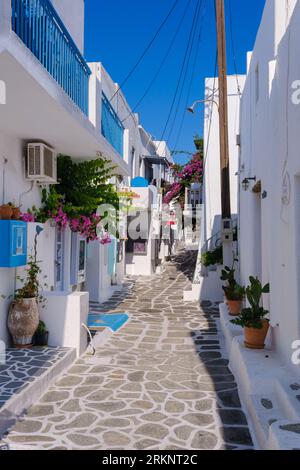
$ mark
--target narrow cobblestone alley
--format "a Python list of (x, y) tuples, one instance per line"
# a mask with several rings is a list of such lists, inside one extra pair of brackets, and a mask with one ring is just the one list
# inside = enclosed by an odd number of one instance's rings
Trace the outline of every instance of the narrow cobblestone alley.
[(149, 278), (129, 279), (127, 295), (117, 294), (108, 302), (101, 307), (107, 311), (128, 311), (131, 320), (101, 348), (97, 348), (95, 357), (87, 354), (78, 360), (72, 367), (15, 426), (4, 440), (12, 446), (45, 449), (148, 449), (163, 450), (240, 449), (251, 448), (252, 442), (245, 415), (242, 411), (235, 380), (228, 368), (217, 326), (218, 310), (216, 305), (204, 305), (200, 308), (198, 303), (183, 303), (183, 290), (188, 289), (197, 253), (181, 251), (165, 268), (162, 274)]

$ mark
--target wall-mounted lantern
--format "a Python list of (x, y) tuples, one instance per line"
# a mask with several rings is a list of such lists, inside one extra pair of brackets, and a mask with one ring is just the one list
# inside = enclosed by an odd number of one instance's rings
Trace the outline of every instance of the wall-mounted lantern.
[(250, 186), (250, 181), (256, 181), (256, 177), (247, 177), (249, 178), (245, 178), (242, 182), (242, 187), (244, 191), (248, 191), (248, 190)]

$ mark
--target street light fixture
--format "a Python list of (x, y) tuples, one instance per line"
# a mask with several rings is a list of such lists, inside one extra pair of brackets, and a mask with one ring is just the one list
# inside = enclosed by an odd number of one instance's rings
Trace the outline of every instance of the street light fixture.
[(219, 105), (217, 101), (213, 99), (206, 99), (204, 100), (196, 100), (191, 106), (187, 108), (187, 111), (193, 114), (195, 113), (195, 108), (197, 105), (198, 104), (208, 103), (212, 103), (216, 105), (219, 112)]
[(243, 189), (245, 192), (248, 191), (248, 190), (250, 186), (250, 181), (256, 181), (256, 177), (247, 177), (249, 178), (245, 178), (242, 182), (242, 185)]

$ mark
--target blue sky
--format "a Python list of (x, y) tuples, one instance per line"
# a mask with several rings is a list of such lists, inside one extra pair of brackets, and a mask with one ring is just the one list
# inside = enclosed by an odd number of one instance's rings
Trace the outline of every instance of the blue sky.
[[(86, 8), (86, 23), (85, 56), (88, 61), (101, 61), (115, 82), (121, 83), (136, 62), (174, 2), (174, 0), (85, 0)], [(149, 52), (130, 80), (125, 85), (123, 90), (131, 107), (137, 104), (156, 73), (180, 23), (180, 30), (166, 61), (155, 83), (138, 109), (143, 126), (158, 140), (162, 137), (178, 81), (197, 2), (197, 0), (179, 0), (175, 10)], [(196, 62), (196, 41), (192, 54), (180, 103), (177, 99), (166, 134), (171, 150), (194, 151), (193, 137), (196, 133), (201, 134), (203, 129), (203, 114), (200, 107), (195, 115), (185, 113), (186, 104), (203, 97), (205, 77), (214, 76), (216, 52), (216, 41), (214, 0), (200, 0), (202, 6), (198, 20), (197, 38), (201, 30), (198, 58)], [(228, 57), (228, 73), (234, 73), (233, 56), (231, 44), (229, 5), (231, 4), (232, 31), (234, 39), (238, 72), (245, 73), (246, 67), (246, 51), (252, 50), (266, 0), (224, 0), (227, 15)], [(179, 154), (177, 160), (181, 162), (187, 158)], [(181, 19), (188, 4), (183, 22)]]

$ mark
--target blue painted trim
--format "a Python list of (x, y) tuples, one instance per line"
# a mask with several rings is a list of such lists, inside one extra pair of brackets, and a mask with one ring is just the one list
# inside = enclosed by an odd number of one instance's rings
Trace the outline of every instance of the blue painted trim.
[(102, 113), (101, 120), (102, 134), (106, 139), (119, 154), (123, 159), (124, 145), (124, 127), (122, 123), (117, 114), (111, 105), (108, 99), (104, 93), (102, 93)]
[(11, 268), (23, 266), (27, 265), (27, 223), (21, 221), (9, 220), (0, 220), (0, 268)]
[(49, 73), (63, 89), (77, 106), (81, 109), (84, 114), (88, 116), (88, 84), (91, 71), (52, 4), (49, 0), (11, 0), (12, 8), (12, 29), (46, 69)]

